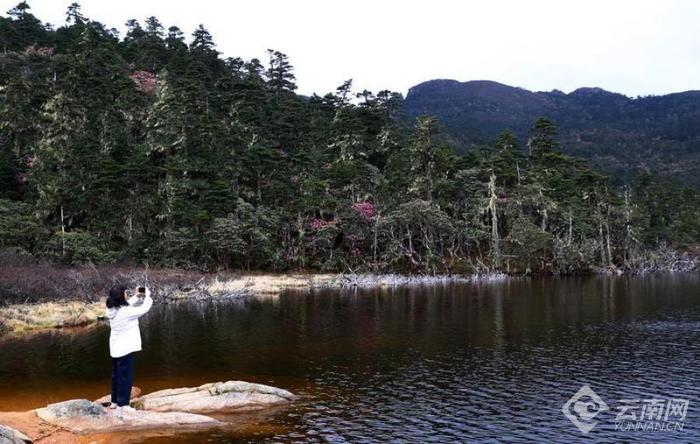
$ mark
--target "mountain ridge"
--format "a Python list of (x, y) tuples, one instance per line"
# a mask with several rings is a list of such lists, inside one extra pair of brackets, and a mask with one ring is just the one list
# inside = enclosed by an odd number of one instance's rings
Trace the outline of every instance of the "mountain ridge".
[(417, 84), (409, 88), (407, 94), (411, 94), (411, 91), (428, 84), (447, 84), (461, 86), (465, 85), (486, 84), (495, 85), (512, 89), (521, 90), (535, 94), (539, 94), (562, 95), (566, 96), (583, 92), (593, 92), (624, 97), (630, 100), (636, 100), (655, 97), (665, 97), (693, 93), (700, 96), (700, 89), (693, 89), (680, 91), (676, 91), (664, 94), (650, 94), (642, 96), (630, 96), (626, 94), (608, 90), (604, 88), (596, 86), (585, 86), (579, 87), (567, 93), (557, 88), (548, 91), (542, 90), (533, 90), (523, 87), (511, 85), (497, 81), (486, 79), (475, 79), (463, 81), (447, 78), (438, 78), (424, 81)]
[(631, 97), (596, 87), (581, 87), (567, 93), (558, 90), (546, 91), (533, 91), (489, 80), (473, 80), (462, 82), (452, 79), (434, 79), (410, 87), (405, 102), (406, 113), (412, 118), (422, 114), (436, 115), (442, 121), (451, 141), (458, 151), (466, 151), (491, 142), (504, 130), (512, 130), (525, 144), (529, 128), (536, 118), (542, 116), (551, 118), (559, 126), (562, 149), (567, 153), (588, 159), (605, 172), (622, 178), (643, 171), (662, 176), (671, 177), (685, 184), (700, 188), (700, 90), (691, 90), (661, 95)]

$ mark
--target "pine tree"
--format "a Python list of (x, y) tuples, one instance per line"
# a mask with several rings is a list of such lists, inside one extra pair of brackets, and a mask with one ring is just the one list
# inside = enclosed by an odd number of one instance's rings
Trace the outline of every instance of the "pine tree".
[(530, 132), (530, 137), (528, 141), (528, 148), (530, 157), (534, 159), (539, 160), (543, 158), (545, 154), (555, 151), (558, 147), (558, 143), (556, 139), (557, 135), (557, 130), (555, 124), (550, 120), (544, 117), (540, 117), (535, 122)]
[(24, 1), (0, 18), (0, 176), (0, 248), (21, 248), (36, 255), (72, 263), (125, 260), (212, 270), (221, 268), (282, 269), (296, 267), (326, 270), (394, 270), (432, 273), (504, 271), (583, 272), (611, 267), (633, 270), (658, 266), (659, 259), (696, 244), (700, 233), (700, 193), (643, 175), (622, 187), (584, 162), (560, 152), (555, 124), (545, 117), (534, 122), (524, 151), (513, 134), (505, 131), (492, 143), (461, 153), (454, 152), (435, 117), (423, 116), (411, 124), (403, 114), (403, 96), (390, 92), (354, 91), (351, 79), (328, 95), (297, 96), (294, 70), (286, 54), (270, 49), (265, 67), (258, 59), (221, 58), (210, 33), (200, 24), (188, 46), (179, 27), (165, 27), (156, 17), (129, 21), (123, 40), (114, 30), (84, 16), (78, 4), (69, 5), (66, 24), (55, 31), (37, 21)]

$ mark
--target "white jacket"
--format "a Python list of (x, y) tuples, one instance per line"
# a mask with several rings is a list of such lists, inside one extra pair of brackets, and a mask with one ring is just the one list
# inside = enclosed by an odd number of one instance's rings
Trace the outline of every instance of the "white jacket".
[(147, 289), (142, 305), (138, 306), (133, 306), (139, 299), (136, 295), (128, 300), (129, 306), (124, 306), (117, 308), (108, 308), (106, 311), (106, 316), (109, 320), (111, 329), (110, 340), (110, 353), (111, 357), (116, 358), (121, 357), (133, 352), (140, 351), (142, 347), (138, 318), (149, 311), (153, 303), (149, 290)]

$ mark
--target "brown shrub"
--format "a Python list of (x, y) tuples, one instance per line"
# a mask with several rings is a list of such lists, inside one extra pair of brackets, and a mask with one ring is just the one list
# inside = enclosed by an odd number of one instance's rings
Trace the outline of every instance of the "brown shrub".
[(29, 303), (68, 300), (92, 302), (104, 299), (112, 285), (119, 283), (129, 286), (147, 285), (152, 289), (155, 297), (161, 293), (192, 287), (209, 279), (203, 274), (189, 271), (154, 269), (124, 265), (80, 266), (65, 266), (0, 252), (0, 306), (21, 303)]

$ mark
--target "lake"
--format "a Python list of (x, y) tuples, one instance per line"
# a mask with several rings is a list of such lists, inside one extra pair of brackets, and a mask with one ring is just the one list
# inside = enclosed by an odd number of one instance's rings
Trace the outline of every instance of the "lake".
[[(381, 442), (547, 441), (565, 443), (591, 441), (700, 442), (700, 278), (698, 274), (632, 277), (514, 278), (496, 282), (392, 289), (290, 292), (274, 297), (235, 301), (174, 303), (155, 306), (141, 322), (144, 351), (137, 355), (135, 384), (146, 392), (167, 387), (192, 386), (214, 381), (239, 379), (279, 386), (302, 396), (292, 406), (232, 418), (233, 427), (211, 432), (187, 432), (174, 437), (149, 436), (135, 442), (245, 442), (256, 441)], [(93, 399), (110, 391), (109, 328), (104, 325), (77, 332), (51, 332), (25, 337), (0, 339), (0, 410), (25, 410), (69, 398), (85, 397)], [(594, 392), (571, 402), (566, 412), (591, 429), (586, 435), (562, 411), (563, 405), (586, 384)]]

